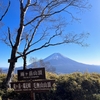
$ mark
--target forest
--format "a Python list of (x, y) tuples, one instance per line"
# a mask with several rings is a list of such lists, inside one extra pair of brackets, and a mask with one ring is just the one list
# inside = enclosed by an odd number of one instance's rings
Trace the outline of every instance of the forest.
[[(69, 74), (61, 74), (59, 75), (54, 73), (48, 72), (46, 72), (46, 78), (49, 79), (54, 79), (55, 81), (55, 82), (52, 89), (49, 92), (45, 93), (35, 93), (35, 100), (100, 100), (100, 74), (94, 73), (89, 73), (87, 72), (83, 73), (77, 72)], [(31, 100), (31, 98), (30, 93), (17, 93), (13, 91), (14, 90), (10, 88), (6, 91), (2, 86), (3, 86), (3, 81), (5, 80), (6, 76), (6, 74), (1, 73), (0, 76), (0, 100)], [(14, 75), (13, 81), (17, 81), (17, 75)]]

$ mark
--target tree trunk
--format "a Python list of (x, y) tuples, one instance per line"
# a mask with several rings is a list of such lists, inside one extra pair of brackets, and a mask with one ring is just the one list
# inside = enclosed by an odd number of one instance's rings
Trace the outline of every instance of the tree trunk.
[(13, 63), (12, 61), (9, 66), (9, 68), (6, 80), (5, 81), (4, 87), (6, 88), (10, 87), (10, 83), (13, 76), (15, 65), (14, 61)]
[(5, 88), (6, 88), (10, 86), (10, 82), (14, 72), (15, 64), (17, 60), (16, 58), (16, 54), (17, 48), (15, 47), (12, 48), (11, 57), (8, 61), (10, 64), (9, 63), (9, 68), (6, 80), (5, 81), (5, 85), (4, 83)]
[(26, 58), (27, 58), (26, 55), (24, 55), (23, 60), (23, 69), (26, 70), (27, 63)]
[[(14, 45), (11, 43), (11, 46), (12, 46), (11, 56), (9, 60), (9, 62), (10, 64), (9, 64), (9, 70), (8, 70), (8, 73), (6, 78), (4, 86), (7, 88), (7, 86), (11, 85), (9, 84), (13, 74), (13, 75), (14, 69), (15, 68), (15, 64), (17, 60), (16, 58), (17, 58), (16, 55), (18, 50), (18, 47), (19, 47), (21, 41), (21, 37), (24, 29), (24, 17), (25, 17), (25, 13), (26, 13), (27, 9), (29, 7), (29, 4), (30, 4), (31, 0), (27, 0), (27, 2), (25, 8), (24, 9), (23, 0), (20, 0), (20, 25), (19, 25), (18, 31), (17, 31), (18, 33), (17, 33), (16, 40), (15, 40), (15, 44)], [(10, 40), (11, 40), (11, 39)], [(11, 42), (11, 41), (10, 41)]]
[(18, 30), (18, 35), (17, 36), (15, 45), (12, 47), (11, 56), (9, 60), (7, 61), (10, 63), (9, 66), (8, 74), (7, 75), (4, 86), (5, 86), (5, 88), (9, 87), (10, 85), (10, 81), (13, 75), (14, 70), (15, 66), (15, 64), (17, 61), (16, 55), (17, 53), (18, 48), (20, 41), (21, 36), (22, 34), (23, 26), (22, 24)]

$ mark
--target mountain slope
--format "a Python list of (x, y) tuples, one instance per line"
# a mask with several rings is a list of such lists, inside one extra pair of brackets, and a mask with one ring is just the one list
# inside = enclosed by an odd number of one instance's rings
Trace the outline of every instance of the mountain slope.
[(50, 64), (56, 68), (56, 72), (63, 73), (70, 73), (78, 71), (81, 72), (95, 72), (99, 73), (100, 71), (100, 66), (92, 65), (85, 64), (77, 62), (66, 57), (65, 57), (62, 55), (58, 53), (55, 53), (44, 59), (45, 62), (50, 62)]

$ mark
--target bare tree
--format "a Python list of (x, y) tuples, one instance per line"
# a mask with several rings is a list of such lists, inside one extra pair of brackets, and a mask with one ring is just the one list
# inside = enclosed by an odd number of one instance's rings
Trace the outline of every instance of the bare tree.
[(42, 59), (38, 60), (37, 58), (33, 58), (33, 57), (30, 59), (31, 63), (32, 63), (30, 67), (33, 68), (44, 67), (45, 68), (47, 72), (56, 72), (56, 68), (49, 63), (51, 62), (46, 62)]
[(51, 62), (46, 62), (41, 59), (40, 61), (39, 59), (40, 67), (45, 67), (46, 71), (49, 72), (56, 72), (56, 68), (49, 63)]
[[(7, 76), (5, 83), (5, 86), (8, 86), (10, 80), (15, 67), (15, 63), (16, 63), (18, 58), (22, 57), (24, 62), (24, 69), (26, 69), (26, 61), (27, 55), (35, 51), (51, 46), (53, 46), (70, 43), (74, 43), (82, 45), (84, 45), (83, 42), (84, 39), (87, 35), (83, 33), (81, 34), (66, 33), (64, 32), (64, 28), (67, 25), (65, 21), (67, 19), (61, 14), (67, 14), (65, 15), (70, 17), (67, 17), (75, 20), (79, 20), (75, 18), (73, 14), (69, 8), (73, 9), (74, 8), (78, 9), (79, 10), (87, 9), (88, 5), (88, 0), (82, 1), (84, 0), (19, 0), (20, 8), (20, 14), (19, 12), (20, 17), (19, 26), (14, 34), (11, 30), (9, 26), (8, 29), (8, 31), (2, 39), (3, 42), (4, 40), (4, 43), (11, 47), (11, 55), (9, 61), (8, 59), (9, 64), (9, 68)], [(55, 41), (55, 39), (58, 39), (58, 41)], [(20, 52), (20, 47), (22, 48)]]
[(31, 57), (30, 60), (31, 64), (31, 68), (35, 68), (34, 67), (36, 68), (39, 67), (37, 63), (39, 60), (37, 58)]

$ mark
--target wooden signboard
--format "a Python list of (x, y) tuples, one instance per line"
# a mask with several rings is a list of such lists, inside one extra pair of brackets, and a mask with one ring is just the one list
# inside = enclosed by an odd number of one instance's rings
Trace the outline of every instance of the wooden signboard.
[(24, 82), (11, 82), (11, 88), (15, 89), (14, 90), (14, 91), (19, 92), (28, 92), (32, 91), (31, 87), (32, 89), (31, 82), (26, 82), (28, 81)]
[[(45, 68), (35, 68), (33, 69), (19, 70), (18, 71), (18, 82), (11, 82), (11, 88), (15, 89), (14, 90), (14, 91), (19, 92), (30, 92), (31, 94), (31, 100), (35, 100), (35, 92), (45, 92), (50, 91), (50, 90), (52, 87), (55, 80), (47, 80), (45, 77)], [(25, 81), (22, 81), (23, 80)]]
[(38, 81), (33, 81), (32, 84), (32, 90), (35, 92), (43, 92), (50, 91), (54, 83), (54, 80), (36, 80)]
[(31, 81), (17, 82), (11, 82), (11, 88), (15, 89), (14, 90), (14, 91), (19, 92), (43, 92), (50, 91), (51, 87), (52, 88), (54, 81), (55, 80), (39, 80), (37, 81)]
[(45, 68), (33, 68), (35, 69), (30, 69), (22, 70), (18, 70), (18, 78), (19, 82), (21, 80), (26, 80), (39, 79), (45, 79)]

